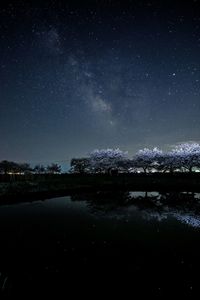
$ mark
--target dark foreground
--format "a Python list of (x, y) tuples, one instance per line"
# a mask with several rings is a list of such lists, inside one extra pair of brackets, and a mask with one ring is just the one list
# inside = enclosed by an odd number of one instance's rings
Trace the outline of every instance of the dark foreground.
[[(101, 193), (76, 195), (46, 200), (0, 207), (0, 235), (1, 239), (0, 256), (0, 282), (1, 296), (14, 299), (18, 297), (48, 297), (52, 296), (59, 300), (78, 296), (90, 298), (118, 296), (139, 299), (145, 294), (149, 297), (162, 298), (167, 295), (172, 297), (176, 294), (185, 296), (189, 299), (200, 291), (199, 285), (200, 249), (200, 216), (198, 208), (199, 194), (182, 194), (180, 198), (185, 204), (175, 201), (176, 205), (170, 205), (159, 200), (162, 197), (178, 197), (171, 194), (145, 193), (126, 192), (108, 193)], [(195, 210), (191, 204), (191, 196), (197, 205)]]
[(171, 174), (167, 173), (133, 174), (119, 174), (115, 175), (97, 174), (68, 174), (52, 175), (48, 174), (40, 175), (22, 175), (6, 176), (0, 175), (0, 204), (24, 202), (28, 200), (44, 199), (80, 193), (82, 192), (87, 193), (99, 191), (156, 191), (165, 192), (169, 191), (174, 192), (181, 192), (185, 191), (192, 192), (200, 192), (200, 173), (177, 173)]

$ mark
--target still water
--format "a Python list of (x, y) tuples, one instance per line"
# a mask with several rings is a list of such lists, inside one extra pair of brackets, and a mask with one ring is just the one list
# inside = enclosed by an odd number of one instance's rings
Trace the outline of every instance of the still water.
[(188, 201), (182, 200), (192, 195), (183, 195), (175, 205), (171, 205), (167, 199), (172, 196), (155, 193), (144, 193), (128, 192), (130, 193), (77, 195), (24, 203), (14, 205), (0, 206), (0, 284), (1, 294), (5, 296), (38, 295), (41, 291), (49, 295), (53, 293), (68, 295), (70, 291), (75, 295), (81, 291), (82, 296), (92, 296), (92, 288), (95, 288), (98, 294), (112, 292), (111, 294), (144, 292), (150, 295), (160, 296), (176, 292), (190, 296), (198, 291), (199, 287), (200, 245), (200, 229), (199, 194), (192, 194), (193, 200)]

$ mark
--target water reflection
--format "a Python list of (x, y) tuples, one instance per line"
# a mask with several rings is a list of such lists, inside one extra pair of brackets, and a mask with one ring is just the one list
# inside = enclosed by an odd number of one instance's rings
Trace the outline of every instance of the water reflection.
[[(175, 289), (191, 293), (191, 287), (195, 290), (196, 284), (192, 274), (198, 273), (200, 268), (199, 259), (200, 246), (199, 241), (199, 233), (200, 221), (199, 194), (185, 193), (163, 193), (153, 192), (149, 193), (131, 192), (101, 192), (97, 193), (83, 194), (24, 203), (0, 207), (0, 235), (1, 239), (0, 256), (0, 299), (1, 293), (14, 296), (13, 300), (18, 295), (28, 295), (33, 292), (39, 295), (42, 288), (48, 295), (63, 290), (66, 297), (70, 294), (85, 289), (85, 296), (91, 291), (93, 296), (93, 288), (102, 289), (105, 295), (110, 286), (111, 295), (115, 290), (118, 294), (117, 287), (121, 287), (122, 291), (135, 292), (138, 287), (139, 292), (148, 286), (148, 295), (156, 296), (160, 293)], [(169, 275), (165, 281), (165, 274)]]
[(87, 206), (91, 213), (97, 216), (110, 218), (125, 219), (128, 221), (132, 218), (139, 214), (139, 216), (148, 221), (152, 220), (161, 221), (168, 219), (170, 217), (174, 218), (180, 222), (195, 227), (200, 227), (200, 193), (194, 193), (184, 192), (180, 193), (169, 192), (165, 193), (153, 192), (122, 192), (99, 192), (92, 194), (71, 195), (71, 201), (83, 201), (87, 203)]

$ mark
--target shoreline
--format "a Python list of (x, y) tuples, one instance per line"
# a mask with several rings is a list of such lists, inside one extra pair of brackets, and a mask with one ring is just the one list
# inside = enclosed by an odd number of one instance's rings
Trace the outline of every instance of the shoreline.
[(196, 193), (200, 192), (200, 174), (157, 174), (119, 174), (114, 176), (103, 174), (88, 175), (71, 174), (67, 174), (48, 176), (40, 176), (29, 178), (20, 178), (21, 180), (6, 182), (0, 182), (0, 205), (24, 202), (31, 202), (35, 200), (42, 200), (50, 198), (66, 196), (84, 193), (107, 192), (123, 192), (132, 191), (151, 192), (155, 191), (160, 192), (189, 192)]

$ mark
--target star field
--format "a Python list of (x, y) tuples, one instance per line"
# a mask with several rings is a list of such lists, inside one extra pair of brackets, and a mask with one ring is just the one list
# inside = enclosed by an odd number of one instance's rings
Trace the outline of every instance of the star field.
[(170, 144), (186, 141), (199, 141), (200, 119), (200, 12), (200, 1), (128, 1), (103, 1), (47, 1), (42, 2), (8, 1), (0, 7), (0, 33), (1, 37), (0, 56), (0, 133), (1, 139), (0, 158), (27, 162), (61, 161), (76, 156), (83, 156), (95, 148), (119, 147), (123, 150), (128, 150), (131, 155), (141, 147), (159, 146), (164, 149)]

